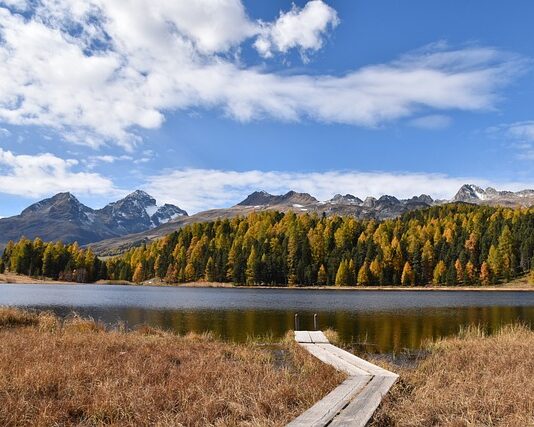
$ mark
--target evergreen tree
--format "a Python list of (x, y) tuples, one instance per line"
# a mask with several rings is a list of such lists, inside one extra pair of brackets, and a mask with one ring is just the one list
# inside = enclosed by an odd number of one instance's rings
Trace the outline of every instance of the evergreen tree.
[(437, 264), (434, 270), (433, 275), (433, 282), (435, 285), (444, 284), (446, 280), (446, 276), (447, 268), (443, 260), (442, 260), (437, 263)]
[(371, 278), (370, 276), (371, 284), (374, 285), (381, 283), (382, 271), (382, 265), (378, 258), (378, 257), (371, 262), (370, 266), (370, 270)]
[(258, 283), (259, 269), (259, 262), (257, 253), (255, 248), (253, 247), (247, 260), (246, 273), (245, 271), (246, 279), (246, 283), (249, 285), (254, 285)]
[(459, 259), (458, 258), (455, 262), (454, 266), (456, 271), (456, 276), (457, 282), (464, 282), (465, 274), (463, 265)]
[(488, 256), (487, 263), (491, 271), (491, 276), (497, 281), (501, 276), (503, 263), (502, 260), (502, 256), (494, 245), (491, 245)]
[(344, 259), (339, 265), (336, 276), (335, 281), (335, 285), (338, 286), (345, 286), (349, 285), (349, 282), (348, 267), (347, 263)]
[(352, 259), (351, 258), (348, 264), (348, 273), (347, 271), (348, 277), (348, 284), (351, 285), (351, 286), (356, 284), (357, 278), (354, 260)]
[(326, 270), (323, 263), (321, 265), (318, 271), (317, 278), (317, 284), (321, 286), (323, 286), (327, 284), (327, 275)]
[(205, 280), (209, 282), (215, 282), (216, 278), (215, 263), (212, 257), (210, 256), (207, 262), (205, 272)]
[(361, 286), (366, 286), (370, 285), (371, 280), (370, 279), (370, 274), (369, 265), (367, 261), (365, 261), (361, 267), (358, 272), (357, 279), (357, 284)]

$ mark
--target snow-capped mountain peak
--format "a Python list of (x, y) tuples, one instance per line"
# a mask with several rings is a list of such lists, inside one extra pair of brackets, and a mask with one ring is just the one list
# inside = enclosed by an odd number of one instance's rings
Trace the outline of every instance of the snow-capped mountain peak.
[(110, 204), (102, 209), (110, 216), (109, 220), (117, 223), (118, 226), (128, 230), (129, 233), (141, 231), (152, 228), (172, 220), (180, 216), (187, 216), (187, 212), (173, 205), (167, 204), (160, 206), (157, 205), (156, 199), (151, 196), (147, 193), (141, 190), (137, 190), (118, 201)]

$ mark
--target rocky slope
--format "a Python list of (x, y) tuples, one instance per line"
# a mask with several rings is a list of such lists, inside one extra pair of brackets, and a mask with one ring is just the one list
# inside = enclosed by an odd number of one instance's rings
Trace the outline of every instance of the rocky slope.
[(478, 186), (471, 184), (464, 184), (452, 199), (453, 202), (463, 202), (477, 204), (481, 204), (497, 206), (508, 206), (512, 207), (519, 206), (528, 207), (534, 205), (534, 190), (524, 190), (516, 192), (508, 191), (499, 191), (491, 187), (487, 187), (485, 190)]
[(156, 200), (143, 191), (137, 191), (122, 199), (108, 205), (101, 209), (95, 210), (82, 204), (71, 193), (60, 193), (52, 197), (33, 204), (16, 216), (0, 219), (0, 243), (5, 243), (10, 240), (17, 240), (23, 236), (31, 239), (38, 237), (46, 241), (61, 240), (65, 242), (77, 241), (81, 244), (85, 244), (111, 238), (149, 230), (182, 216), (187, 216), (186, 212), (175, 206), (171, 205), (157, 206)]

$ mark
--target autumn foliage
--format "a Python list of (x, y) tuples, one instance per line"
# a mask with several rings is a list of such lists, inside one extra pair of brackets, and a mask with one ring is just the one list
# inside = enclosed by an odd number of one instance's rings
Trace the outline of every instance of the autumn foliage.
[(533, 262), (534, 250), (534, 209), (512, 209), (465, 205), (446, 205), (409, 213), (397, 219), (384, 221), (360, 220), (349, 217), (329, 217), (307, 214), (270, 212), (254, 213), (248, 216), (189, 225), (149, 245), (132, 249), (122, 256), (107, 260), (107, 272), (110, 279), (132, 280), (139, 283), (156, 277), (169, 283), (200, 281), (223, 282), (252, 285), (323, 285), (354, 286), (383, 285), (486, 285), (508, 280), (528, 272)]

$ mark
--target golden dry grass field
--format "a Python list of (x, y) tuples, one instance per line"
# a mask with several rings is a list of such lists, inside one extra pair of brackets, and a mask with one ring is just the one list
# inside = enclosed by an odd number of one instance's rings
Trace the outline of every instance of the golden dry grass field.
[(493, 336), (486, 336), (480, 328), (472, 327), (462, 332), (456, 337), (443, 339), (428, 346), (429, 353), (417, 366), (410, 368), (393, 368), (400, 376), (400, 380), (392, 389), (375, 415), (373, 426), (427, 427), (432, 426), (492, 426), (521, 427), (534, 426), (534, 332), (526, 327), (517, 325), (505, 327)]
[(282, 426), (338, 385), (344, 376), (313, 358), (290, 340), (275, 346), (262, 346), (254, 343), (237, 345), (218, 341), (208, 336), (189, 335), (182, 337), (146, 328), (134, 332), (108, 331), (95, 322), (78, 318), (62, 321), (52, 314), (40, 314), (0, 307), (0, 426), (101, 425), (130, 426), (150, 425), (167, 426)]

